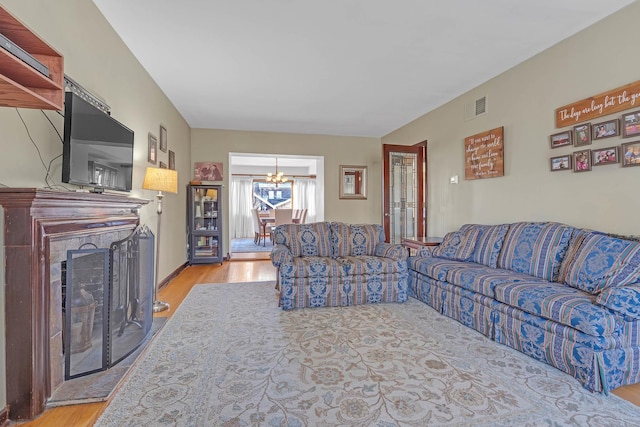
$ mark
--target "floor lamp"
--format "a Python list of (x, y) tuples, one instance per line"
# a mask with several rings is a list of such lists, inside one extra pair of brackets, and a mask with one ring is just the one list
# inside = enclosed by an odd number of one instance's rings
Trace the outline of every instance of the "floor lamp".
[(170, 305), (166, 302), (158, 300), (157, 296), (160, 283), (159, 277), (160, 247), (161, 224), (163, 192), (178, 193), (178, 184), (177, 171), (168, 169), (160, 168), (147, 167), (142, 187), (144, 189), (153, 190), (158, 191), (157, 198), (157, 219), (156, 242), (155, 271), (155, 282), (153, 300), (153, 313), (167, 310)]

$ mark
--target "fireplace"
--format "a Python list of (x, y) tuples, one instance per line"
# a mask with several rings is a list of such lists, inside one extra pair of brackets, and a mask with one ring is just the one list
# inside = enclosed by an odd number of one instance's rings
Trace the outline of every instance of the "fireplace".
[[(6, 352), (6, 385), (10, 420), (32, 419), (43, 412), (47, 399), (65, 380), (67, 373), (65, 357), (69, 354), (72, 362), (95, 346), (94, 338), (98, 337), (111, 355), (106, 364), (111, 366), (131, 351), (130, 347), (122, 346), (117, 338), (124, 337), (146, 335), (153, 312), (148, 308), (153, 288), (153, 237), (147, 230), (140, 235), (138, 209), (150, 201), (121, 195), (66, 192), (24, 188), (0, 188), (0, 204), (4, 209)], [(69, 376), (84, 374), (104, 365), (93, 360), (104, 357), (93, 355), (74, 365), (89, 364), (90, 370), (77, 369), (70, 365)], [(69, 275), (85, 275), (77, 289), (69, 288)], [(119, 299), (120, 316), (110, 313), (111, 306)], [(111, 283), (118, 281), (121, 288), (117, 293), (110, 291)], [(140, 288), (131, 287), (132, 281), (140, 281)], [(105, 334), (116, 329), (115, 337)], [(69, 332), (63, 332), (68, 323)], [(76, 259), (81, 266), (76, 268)]]

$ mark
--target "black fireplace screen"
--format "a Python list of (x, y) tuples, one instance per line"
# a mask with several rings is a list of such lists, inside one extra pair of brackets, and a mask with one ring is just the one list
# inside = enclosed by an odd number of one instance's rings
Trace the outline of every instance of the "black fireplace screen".
[(144, 340), (150, 331), (153, 319), (152, 315), (154, 236), (146, 227), (139, 227), (125, 239), (112, 243), (109, 249), (96, 248), (71, 250), (67, 252), (66, 275), (63, 280), (65, 379), (69, 379), (108, 369), (133, 352)]

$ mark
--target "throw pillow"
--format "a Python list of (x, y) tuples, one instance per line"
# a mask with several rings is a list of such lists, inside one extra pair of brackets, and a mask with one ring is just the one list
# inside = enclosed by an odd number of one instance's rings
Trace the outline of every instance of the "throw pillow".
[(565, 284), (593, 294), (596, 294), (607, 288), (623, 286), (640, 282), (640, 243), (593, 232), (585, 235), (563, 271)]
[(463, 231), (458, 231), (447, 233), (444, 238), (442, 243), (435, 248), (432, 252), (433, 256), (443, 258), (461, 261), (470, 261), (472, 257), (479, 231), (477, 228), (469, 228)]

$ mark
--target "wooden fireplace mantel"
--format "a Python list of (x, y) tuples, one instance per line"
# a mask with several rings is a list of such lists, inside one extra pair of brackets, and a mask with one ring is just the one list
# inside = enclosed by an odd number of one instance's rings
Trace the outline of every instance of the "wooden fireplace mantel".
[(7, 403), (9, 407), (9, 418), (14, 420), (34, 418), (44, 411), (46, 401), (51, 394), (49, 325), (50, 319), (50, 300), (49, 245), (52, 239), (65, 239), (118, 230), (134, 229), (139, 223), (139, 208), (150, 201), (117, 194), (101, 194), (45, 190), (33, 188), (0, 188), (0, 204), (4, 209), (5, 281), (6, 359)]

